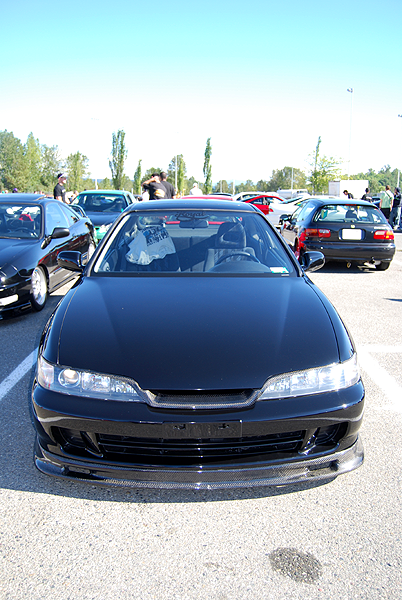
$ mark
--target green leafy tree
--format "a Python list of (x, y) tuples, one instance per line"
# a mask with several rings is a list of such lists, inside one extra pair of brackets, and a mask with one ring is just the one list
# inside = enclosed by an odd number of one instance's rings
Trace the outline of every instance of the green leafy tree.
[(204, 155), (204, 163), (203, 172), (205, 180), (204, 183), (204, 193), (209, 195), (212, 191), (212, 171), (210, 162), (211, 160), (212, 151), (211, 142), (211, 138), (207, 139), (206, 147)]
[(41, 184), (40, 175), (41, 177), (41, 165), (42, 161), (41, 150), (39, 140), (34, 138), (32, 131), (28, 136), (27, 141), (24, 147), (24, 153), (23, 167), (25, 182), (24, 186), (20, 186), (27, 192), (39, 191)]
[(239, 184), (235, 186), (235, 192), (236, 194), (241, 192), (252, 191), (257, 191), (257, 187), (256, 186), (251, 180), (247, 180), (246, 182), (242, 182)]
[(122, 187), (118, 189), (120, 189), (128, 191), (131, 191), (133, 188), (133, 182), (125, 173), (122, 178), (121, 185)]
[(138, 163), (138, 165), (134, 175), (133, 188), (133, 193), (136, 194), (141, 194), (141, 164), (142, 160), (140, 159)]
[(11, 190), (16, 188), (20, 191), (25, 191), (26, 179), (26, 173), (24, 167), (24, 148), (20, 140), (14, 136), (12, 132), (5, 131), (0, 132), (0, 173), (2, 189), (6, 189)]
[(321, 136), (319, 137), (315, 152), (309, 155), (310, 159), (310, 169), (311, 167), (310, 178), (313, 195), (315, 193), (328, 193), (328, 182), (331, 180), (335, 180), (340, 178), (341, 171), (340, 168), (341, 162), (332, 157), (327, 157), (324, 155), (320, 155)]
[[(169, 164), (167, 174), (167, 179), (176, 189), (182, 193), (186, 193), (187, 185), (186, 173), (187, 171), (186, 164), (182, 154), (173, 157)], [(177, 164), (177, 173), (176, 170), (176, 162)]]
[(68, 186), (70, 190), (82, 191), (85, 187), (84, 180), (88, 178), (88, 158), (84, 155), (77, 151), (77, 152), (68, 156), (66, 162), (66, 169), (68, 177)]
[(113, 132), (112, 141), (112, 150), (111, 154), (112, 158), (109, 162), (109, 166), (111, 170), (114, 189), (121, 189), (124, 171), (124, 164), (127, 157), (127, 152), (124, 140), (125, 136), (125, 132), (122, 130), (118, 130), (117, 134)]
[(109, 178), (104, 178), (100, 183), (99, 185), (99, 189), (103, 189), (107, 190), (108, 189), (112, 189), (112, 184), (110, 179)]
[(272, 171), (271, 179), (267, 182), (263, 182), (261, 181), (257, 183), (257, 189), (263, 191), (276, 191), (279, 189), (301, 189), (306, 188), (306, 176), (304, 172), (299, 169), (286, 166), (284, 168)]
[(57, 181), (57, 174), (63, 170), (62, 163), (59, 154), (59, 150), (57, 146), (50, 147), (46, 145), (41, 145), (41, 157), (40, 180), (40, 187), (48, 192), (52, 191)]
[(213, 192), (216, 193), (216, 192), (231, 193), (231, 189), (229, 189), (229, 185), (227, 181), (226, 180), (222, 180), (218, 182), (217, 182), (213, 188)]

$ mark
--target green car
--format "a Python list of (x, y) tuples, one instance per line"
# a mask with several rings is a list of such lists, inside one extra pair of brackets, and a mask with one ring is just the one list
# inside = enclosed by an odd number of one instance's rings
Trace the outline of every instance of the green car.
[(72, 206), (78, 205), (83, 209), (94, 225), (95, 231), (95, 240), (97, 244), (104, 236), (114, 221), (128, 206), (136, 201), (132, 193), (124, 190), (86, 190), (80, 193), (74, 201)]

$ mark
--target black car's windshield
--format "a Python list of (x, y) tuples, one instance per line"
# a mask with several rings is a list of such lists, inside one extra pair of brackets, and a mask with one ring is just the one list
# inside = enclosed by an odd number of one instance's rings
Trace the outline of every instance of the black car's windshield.
[(38, 239), (41, 233), (41, 207), (37, 205), (24, 205), (12, 203), (1, 202), (0, 207), (0, 238), (15, 238)]
[(240, 211), (212, 210), (176, 210), (169, 211), (141, 211), (129, 213), (119, 224), (108, 241), (93, 267), (93, 273), (144, 273), (148, 272), (203, 273), (264, 274), (285, 276), (296, 273), (293, 263), (282, 245), (262, 215)]
[(317, 212), (314, 217), (314, 222), (350, 222), (372, 224), (385, 224), (387, 222), (384, 216), (375, 206), (355, 205), (347, 205), (334, 204), (322, 206)]
[(78, 195), (73, 204), (77, 204), (83, 208), (86, 213), (94, 212), (97, 213), (120, 213), (126, 208), (127, 202), (122, 194), (86, 192), (85, 192)]

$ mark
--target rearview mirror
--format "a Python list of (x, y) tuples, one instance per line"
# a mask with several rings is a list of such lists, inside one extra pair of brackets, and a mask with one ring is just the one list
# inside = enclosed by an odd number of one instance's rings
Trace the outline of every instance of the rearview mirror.
[(84, 268), (82, 264), (82, 256), (80, 252), (76, 251), (63, 251), (58, 254), (57, 262), (59, 267), (61, 267), (71, 271), (82, 273)]

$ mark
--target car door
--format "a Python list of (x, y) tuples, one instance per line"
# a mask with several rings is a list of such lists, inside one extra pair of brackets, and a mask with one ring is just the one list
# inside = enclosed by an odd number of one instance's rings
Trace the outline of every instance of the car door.
[[(57, 263), (57, 258), (60, 251), (74, 249), (73, 244), (74, 237), (70, 233), (67, 237), (56, 239), (51, 239), (45, 249), (45, 255), (41, 262), (47, 269), (49, 276), (49, 292), (62, 284), (66, 280), (71, 278), (71, 272), (59, 267)], [(66, 228), (70, 230), (70, 224), (62, 208), (61, 202), (55, 202), (46, 203), (44, 212), (45, 232), (45, 240), (51, 235), (55, 228)]]

